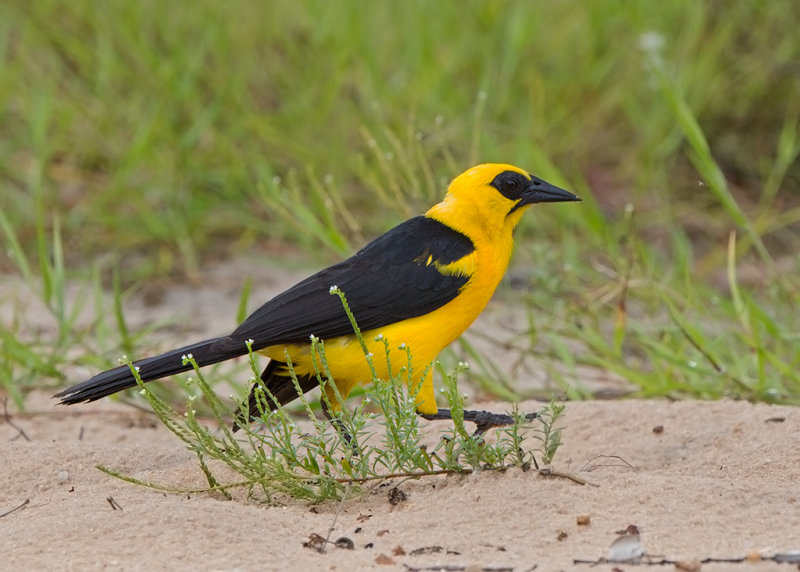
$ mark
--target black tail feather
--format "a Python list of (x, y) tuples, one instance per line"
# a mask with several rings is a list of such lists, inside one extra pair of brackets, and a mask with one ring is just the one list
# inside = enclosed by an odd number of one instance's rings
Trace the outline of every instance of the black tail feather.
[[(132, 362), (138, 368), (141, 379), (145, 382), (153, 381), (171, 375), (193, 369), (191, 364), (183, 365), (183, 357), (190, 353), (200, 367), (236, 357), (248, 353), (245, 344), (241, 344), (241, 348), (233, 349), (236, 345), (228, 343), (220, 344), (221, 340), (230, 341), (226, 338), (215, 338), (173, 350), (160, 355)], [(88, 380), (72, 386), (53, 396), (60, 399), (62, 404), (71, 404), (94, 401), (101, 398), (135, 386), (136, 381), (127, 364), (98, 374)]]

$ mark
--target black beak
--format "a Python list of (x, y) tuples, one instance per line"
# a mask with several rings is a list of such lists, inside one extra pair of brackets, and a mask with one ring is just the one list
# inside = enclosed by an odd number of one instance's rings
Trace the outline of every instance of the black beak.
[(572, 193), (560, 188), (532, 175), (530, 185), (525, 189), (521, 195), (521, 199), (517, 206), (521, 206), (535, 203), (552, 202), (581, 201), (581, 199)]

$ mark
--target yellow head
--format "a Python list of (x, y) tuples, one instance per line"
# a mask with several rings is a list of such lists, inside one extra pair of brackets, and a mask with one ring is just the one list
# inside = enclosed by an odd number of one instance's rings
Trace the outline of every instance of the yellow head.
[(576, 201), (580, 199), (573, 194), (533, 176), (516, 166), (505, 164), (490, 163), (475, 166), (464, 172), (453, 180), (443, 201), (431, 208), (426, 214), (469, 236), (474, 239), (480, 236), (492, 236), (499, 233), (509, 235), (528, 206), (542, 202)]

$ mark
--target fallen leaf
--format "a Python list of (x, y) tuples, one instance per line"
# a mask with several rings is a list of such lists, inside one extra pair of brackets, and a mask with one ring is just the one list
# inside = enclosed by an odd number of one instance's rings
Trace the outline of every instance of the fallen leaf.
[(307, 542), (303, 542), (302, 547), (309, 548), (321, 553), (324, 552), (324, 547), (327, 542), (325, 538), (315, 533), (311, 533)]

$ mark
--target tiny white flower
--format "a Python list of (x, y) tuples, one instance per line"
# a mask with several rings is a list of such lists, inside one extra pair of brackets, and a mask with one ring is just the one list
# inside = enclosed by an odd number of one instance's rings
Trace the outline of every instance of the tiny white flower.
[(402, 350), (406, 348), (406, 344), (405, 343), (401, 343), (397, 348)]
[(338, 286), (336, 285), (332, 285), (329, 289), (329, 293), (332, 294), (336, 293), (338, 290)]
[(246, 340), (246, 344), (252, 345), (254, 342), (255, 341), (251, 338), (249, 338)]
[(186, 361), (188, 358), (186, 354), (183, 354), (181, 357), (181, 359), (182, 361)]
[(137, 372), (141, 371), (140, 370), (140, 367), (138, 366), (134, 366), (134, 370)]
[(381, 333), (375, 337), (375, 341), (377, 341), (383, 339), (383, 334)]
[(189, 359), (193, 359), (193, 354), (189, 353), (188, 355), (187, 353), (187, 358)]
[(638, 39), (639, 48), (644, 52), (656, 55), (663, 50), (665, 41), (664, 37), (660, 32), (652, 30), (641, 34)]

